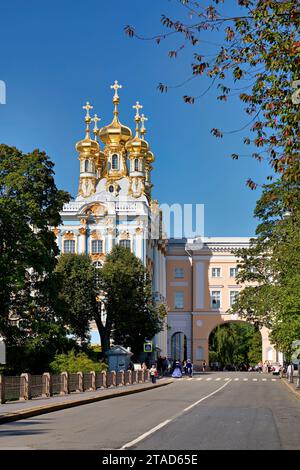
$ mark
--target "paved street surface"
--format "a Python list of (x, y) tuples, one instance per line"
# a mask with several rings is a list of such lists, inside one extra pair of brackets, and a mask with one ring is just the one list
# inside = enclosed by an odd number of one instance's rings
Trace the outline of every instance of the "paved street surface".
[(270, 375), (252, 373), (217, 372), (198, 375), (191, 379), (187, 378), (179, 379), (168, 386), (134, 395), (81, 406), (7, 424), (0, 425), (0, 449), (143, 449), (152, 450), (167, 449), (171, 450), (210, 449), (300, 449), (300, 400), (277, 378)]

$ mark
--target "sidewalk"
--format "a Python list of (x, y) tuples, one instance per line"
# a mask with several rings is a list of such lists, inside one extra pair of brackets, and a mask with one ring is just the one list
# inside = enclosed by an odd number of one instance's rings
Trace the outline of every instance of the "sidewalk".
[(292, 383), (289, 382), (285, 374), (283, 378), (282, 377), (282, 382), (288, 387), (293, 394), (295, 394), (300, 400), (300, 389), (297, 389), (298, 371), (295, 371), (294, 374), (294, 382)]
[(0, 424), (18, 420), (51, 412), (95, 402), (142, 392), (167, 385), (173, 382), (173, 380), (169, 378), (160, 378), (155, 385), (150, 382), (130, 385), (113, 387), (106, 389), (100, 389), (96, 391), (88, 391), (80, 393), (73, 393), (66, 395), (62, 395), (46, 398), (38, 398), (25, 401), (19, 401), (7, 403), (0, 405)]

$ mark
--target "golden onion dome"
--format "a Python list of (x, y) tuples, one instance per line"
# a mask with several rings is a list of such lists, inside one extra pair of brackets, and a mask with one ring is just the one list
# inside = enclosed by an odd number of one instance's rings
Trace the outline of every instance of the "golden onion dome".
[(85, 154), (95, 154), (100, 152), (100, 148), (99, 143), (95, 140), (91, 139), (90, 135), (90, 131), (89, 127), (92, 120), (92, 119), (89, 114), (89, 110), (94, 108), (92, 107), (88, 101), (84, 107), (83, 105), (83, 109), (86, 109), (85, 124), (86, 122), (86, 134), (84, 139), (76, 143), (75, 147), (77, 152)]
[[(139, 134), (140, 134), (139, 125), (141, 118), (139, 115), (139, 110), (143, 107), (139, 104), (138, 100), (135, 106), (132, 107), (136, 109), (135, 121), (136, 123), (136, 133), (135, 137), (127, 142), (125, 147), (127, 151), (131, 153), (138, 154), (146, 154), (149, 150), (149, 145), (147, 141), (143, 138), (141, 138)], [(142, 126), (141, 132), (145, 132), (145, 128), (143, 127)]]
[(150, 151), (148, 151), (146, 155), (146, 161), (148, 164), (152, 164), (155, 160), (155, 158), (154, 154)]
[(100, 129), (99, 134), (100, 139), (106, 144), (112, 144), (116, 145), (120, 144), (124, 144), (132, 138), (132, 132), (130, 128), (120, 123), (118, 116), (118, 107), (120, 100), (119, 101), (118, 90), (119, 88), (123, 88), (121, 84), (120, 86), (116, 80), (114, 84), (110, 87), (116, 91), (113, 98), (114, 110), (114, 117), (112, 123)]

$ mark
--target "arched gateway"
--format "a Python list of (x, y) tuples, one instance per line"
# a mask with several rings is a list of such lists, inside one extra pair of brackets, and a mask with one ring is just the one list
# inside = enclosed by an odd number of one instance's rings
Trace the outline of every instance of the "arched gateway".
[[(237, 265), (237, 258), (234, 250), (249, 246), (249, 238), (239, 237), (214, 238), (209, 237), (202, 239), (169, 240), (166, 260), (167, 264), (167, 300), (169, 309), (168, 316), (168, 355), (172, 358), (172, 336), (178, 332), (186, 336), (187, 357), (191, 358), (196, 368), (201, 366), (204, 359), (208, 365), (209, 359), (209, 336), (215, 327), (231, 321), (245, 321), (236, 315), (232, 315), (228, 312), (235, 298), (243, 287), (236, 283)], [(282, 362), (282, 354), (277, 352), (269, 341), (269, 332), (264, 326), (261, 330), (262, 342), (262, 361), (277, 362)]]

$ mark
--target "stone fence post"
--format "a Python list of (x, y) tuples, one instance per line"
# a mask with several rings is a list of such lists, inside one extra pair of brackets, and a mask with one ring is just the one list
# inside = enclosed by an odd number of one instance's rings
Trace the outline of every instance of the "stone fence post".
[(0, 374), (0, 404), (6, 403), (5, 402), (5, 378), (3, 374)]
[(150, 371), (147, 369), (145, 372), (145, 381), (150, 381)]
[(122, 369), (121, 374), (121, 384), (119, 384), (124, 386), (125, 384), (125, 373)]
[(20, 399), (26, 400), (30, 400), (31, 398), (31, 374), (27, 373), (22, 373), (20, 377), (21, 379), (20, 395)]
[(77, 372), (78, 382), (77, 381), (78, 386), (77, 384), (78, 387), (76, 391), (78, 392), (82, 392), (84, 391), (83, 388), (83, 373), (81, 372)]
[(106, 371), (103, 371), (102, 374), (102, 379), (103, 387), (106, 388), (107, 388), (107, 378)]
[(128, 383), (131, 384), (133, 383), (132, 371), (130, 369), (129, 374)]
[(69, 394), (69, 376), (68, 372), (63, 372), (60, 374), (61, 378), (61, 388), (60, 393), (61, 395), (65, 395)]
[(50, 373), (44, 373), (42, 376), (43, 389), (42, 396), (45, 397), (49, 397), (53, 395), (52, 384), (52, 377)]
[(96, 375), (95, 371), (90, 371), (91, 381), (91, 390), (95, 391), (96, 389)]
[(112, 385), (115, 386), (116, 386), (116, 371), (111, 371), (112, 377)]

